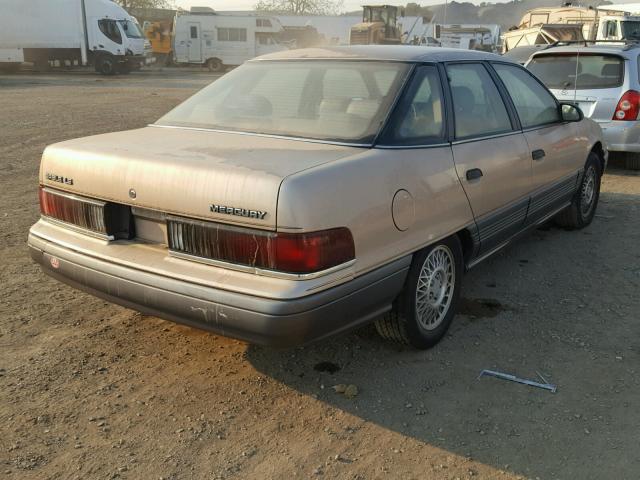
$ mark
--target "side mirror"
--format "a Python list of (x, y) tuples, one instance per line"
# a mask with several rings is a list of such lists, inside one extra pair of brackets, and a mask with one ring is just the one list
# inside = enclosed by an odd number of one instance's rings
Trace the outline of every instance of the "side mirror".
[(560, 106), (562, 120), (566, 122), (578, 122), (584, 119), (584, 115), (579, 107), (571, 103), (561, 103)]

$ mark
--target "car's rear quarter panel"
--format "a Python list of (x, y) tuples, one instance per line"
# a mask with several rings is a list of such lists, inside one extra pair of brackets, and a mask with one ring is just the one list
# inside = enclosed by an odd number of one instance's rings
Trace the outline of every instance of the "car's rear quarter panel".
[[(361, 274), (410, 253), (473, 224), (473, 216), (467, 199), (457, 176), (450, 146), (419, 149), (363, 149), (362, 153), (299, 173), (285, 179), (281, 187), (278, 204), (278, 230), (309, 231), (345, 226), (351, 230), (354, 238), (356, 254), (355, 274)], [(413, 207), (405, 201), (404, 218), (413, 216), (413, 224), (403, 232), (395, 226), (392, 210), (394, 195), (401, 189), (408, 191), (413, 198)]]

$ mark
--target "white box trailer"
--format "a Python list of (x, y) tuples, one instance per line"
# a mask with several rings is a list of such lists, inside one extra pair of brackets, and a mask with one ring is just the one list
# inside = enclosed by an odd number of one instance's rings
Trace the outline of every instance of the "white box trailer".
[(205, 65), (212, 71), (221, 71), (228, 66), (237, 66), (250, 59), (260, 55), (288, 49), (277, 42), (277, 34), (283, 30), (280, 22), (274, 17), (246, 14), (220, 13), (205, 7), (193, 7), (189, 13), (177, 13), (174, 22), (174, 61), (178, 64), (194, 64)]
[(62, 64), (81, 65), (94, 65), (96, 70), (104, 74), (125, 73), (148, 62), (150, 50), (136, 20), (121, 7), (110, 0), (0, 0), (0, 68), (5, 67), (14, 68), (23, 62), (32, 62), (37, 65), (48, 66), (50, 61), (58, 61)]

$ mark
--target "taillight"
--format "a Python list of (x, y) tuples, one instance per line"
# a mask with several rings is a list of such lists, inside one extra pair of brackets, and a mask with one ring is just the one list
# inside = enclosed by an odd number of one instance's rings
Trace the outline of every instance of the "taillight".
[(131, 228), (131, 214), (128, 206), (101, 201), (54, 190), (41, 186), (39, 192), (40, 208), (42, 215), (100, 235), (109, 239), (120, 238), (130, 238)]
[(314, 232), (297, 234), (268, 232), (213, 223), (171, 217), (167, 220), (169, 247), (172, 251), (203, 258), (257, 268), (287, 273), (302, 274), (317, 272), (337, 266), (355, 258), (354, 242), (350, 231), (346, 228), (338, 228)]
[(613, 120), (632, 121), (638, 120), (637, 119), (640, 107), (640, 92), (629, 90), (622, 95), (617, 105), (613, 116)]

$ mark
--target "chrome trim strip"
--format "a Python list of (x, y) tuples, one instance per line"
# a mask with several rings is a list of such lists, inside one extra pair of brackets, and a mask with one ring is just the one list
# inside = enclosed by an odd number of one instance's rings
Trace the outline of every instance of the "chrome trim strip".
[(193, 261), (209, 265), (238, 271), (242, 272), (282, 279), (295, 280), (309, 280), (324, 276), (352, 267), (355, 263), (355, 259), (349, 261), (326, 270), (305, 274), (299, 274), (280, 272), (263, 269), (244, 265), (235, 264), (223, 261), (192, 255), (169, 249), (169, 256), (185, 260)]
[(107, 241), (111, 241), (115, 240), (115, 237), (111, 235), (107, 235), (91, 230), (80, 227), (74, 224), (68, 223), (42, 214), (41, 219), (56, 226), (64, 228), (103, 240)]
[(483, 136), (479, 136), (466, 139), (458, 140), (454, 140), (451, 145), (456, 145), (461, 144), (484, 140), (498, 138), (515, 135), (522, 134), (522, 130), (517, 130), (513, 131), (491, 135)]
[(346, 146), (360, 148), (372, 148), (373, 143), (362, 144), (358, 143), (340, 142), (299, 137), (269, 134), (251, 132), (233, 131), (209, 128), (178, 126), (168, 125), (148, 124), (147, 127), (174, 129), (220, 133), (260, 137), (299, 141), (309, 143), (314, 143), (341, 146)]
[(561, 125), (565, 125), (572, 122), (561, 121), (559, 122), (554, 122), (523, 128), (522, 131), (524, 133), (530, 132), (547, 128), (556, 127)]
[(390, 150), (407, 149), (422, 149), (433, 148), (450, 147), (450, 143), (439, 143), (437, 144), (413, 145), (375, 145), (374, 149), (375, 148), (386, 149)]
[(534, 225), (538, 226), (549, 220), (557, 214), (561, 212), (563, 210), (571, 205), (571, 201), (564, 202), (561, 206), (547, 214), (537, 221)]

